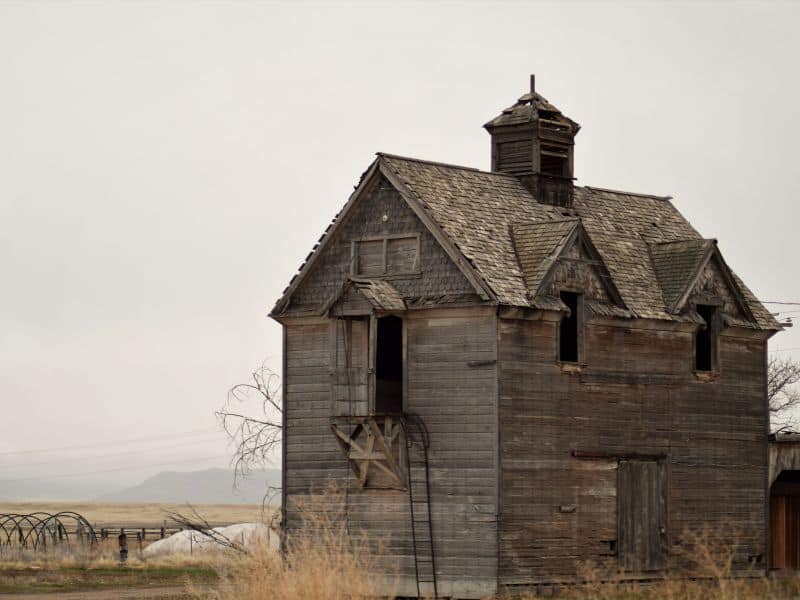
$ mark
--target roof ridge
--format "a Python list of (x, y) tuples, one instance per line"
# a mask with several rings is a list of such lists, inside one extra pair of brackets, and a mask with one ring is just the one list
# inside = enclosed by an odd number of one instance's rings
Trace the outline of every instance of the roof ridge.
[(653, 194), (640, 193), (594, 186), (575, 186), (585, 189), (593, 191), (608, 192), (617, 194), (621, 194), (656, 199), (666, 201), (672, 200), (673, 196), (661, 196)]
[(477, 168), (436, 161), (404, 156), (383, 152), (376, 152), (376, 155), (387, 158), (420, 163), (457, 169), (485, 174), (502, 176), (517, 179), (512, 174), (492, 171), (485, 171)]

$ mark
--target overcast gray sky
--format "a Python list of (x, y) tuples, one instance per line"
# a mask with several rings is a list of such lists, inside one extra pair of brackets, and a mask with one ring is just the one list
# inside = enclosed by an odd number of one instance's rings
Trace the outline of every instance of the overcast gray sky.
[[(576, 145), (576, 174), (582, 184), (669, 195), (705, 237), (717, 237), (727, 261), (762, 299), (800, 302), (797, 219), (800, 182), (797, 172), (800, 4), (792, 3), (370, 3), (0, 2), (0, 350), (0, 476), (101, 473), (97, 476), (134, 481), (165, 468), (190, 469), (226, 465), (229, 453), (212, 417), (229, 388), (263, 360), (279, 370), (280, 330), (265, 314), (378, 150), (488, 169), (490, 140), (481, 125), (526, 90), (529, 73), (536, 73), (538, 90), (583, 126)], [(800, 333), (793, 331), (773, 337), (773, 349), (800, 357)], [(93, 447), (46, 453), (20, 453), (75, 445)], [(145, 437), (151, 438), (116, 446), (110, 442)]]

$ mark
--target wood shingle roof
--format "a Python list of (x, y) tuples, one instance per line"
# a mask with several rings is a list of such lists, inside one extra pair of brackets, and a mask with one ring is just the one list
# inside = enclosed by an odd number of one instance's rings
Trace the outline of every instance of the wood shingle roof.
[[(380, 153), (365, 175), (360, 185), (379, 172), (391, 182), (431, 230), (483, 299), (510, 306), (544, 308), (532, 295), (529, 283), (545, 275), (547, 259), (559, 242), (579, 222), (599, 255), (629, 315), (644, 318), (678, 321), (688, 318), (672, 311), (671, 307), (686, 272), (694, 267), (698, 256), (707, 243), (671, 203), (670, 198), (575, 185), (572, 210), (537, 202), (526, 188), (512, 175)], [(326, 231), (273, 310), (273, 315), (281, 314), (316, 255), (321, 252), (357, 197), (357, 192)], [(754, 319), (747, 324), (756, 329), (780, 329), (779, 324), (732, 271), (730, 275)], [(377, 283), (374, 290), (381, 303), (398, 304), (403, 300)]]
[[(534, 256), (517, 260), (511, 231), (548, 221), (565, 221), (566, 216), (580, 219), (607, 268), (627, 308), (637, 317), (667, 320), (683, 320), (669, 311), (650, 251), (653, 244), (681, 242), (693, 247), (705, 241), (666, 197), (630, 193), (591, 187), (575, 187), (573, 211), (538, 203), (514, 176), (379, 153), (379, 160), (402, 184), (404, 193), (413, 195), (485, 281), (500, 303), (515, 306), (531, 306), (523, 270), (533, 270)], [(778, 329), (779, 325), (748, 289), (733, 275), (754, 317), (753, 328)], [(531, 246), (536, 254), (552, 240), (542, 240), (542, 247)]]

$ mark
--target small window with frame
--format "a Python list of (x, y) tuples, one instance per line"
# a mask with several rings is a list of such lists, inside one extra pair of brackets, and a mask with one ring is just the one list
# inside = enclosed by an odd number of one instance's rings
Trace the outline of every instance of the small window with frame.
[(567, 363), (578, 363), (580, 358), (580, 339), (583, 325), (581, 316), (582, 310), (582, 295), (576, 292), (562, 291), (559, 295), (562, 302), (566, 305), (569, 310), (568, 314), (563, 315), (559, 324), (558, 339), (559, 347), (558, 358), (560, 362)]
[(368, 238), (353, 241), (351, 249), (351, 272), (353, 276), (368, 277), (414, 275), (419, 273), (419, 257), (420, 239), (419, 234), (402, 234), (382, 237)]

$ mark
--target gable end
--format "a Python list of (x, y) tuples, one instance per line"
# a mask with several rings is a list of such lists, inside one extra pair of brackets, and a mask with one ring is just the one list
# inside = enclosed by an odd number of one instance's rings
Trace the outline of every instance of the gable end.
[[(437, 231), (431, 231), (425, 220), (419, 217), (419, 211), (384, 173), (378, 158), (365, 174), (356, 190), (315, 247), (272, 311), (270, 316), (277, 317), (289, 315), (321, 315), (339, 298), (346, 283), (351, 280), (359, 280), (360, 271), (368, 272), (371, 279), (388, 279), (399, 296), (410, 306), (483, 301), (490, 298), (473, 273), (464, 268), (464, 256), (456, 255), (461, 261), (451, 260), (457, 249), (443, 247)], [(397, 265), (401, 272), (394, 273), (392, 265)], [(356, 256), (359, 250), (364, 254)]]

